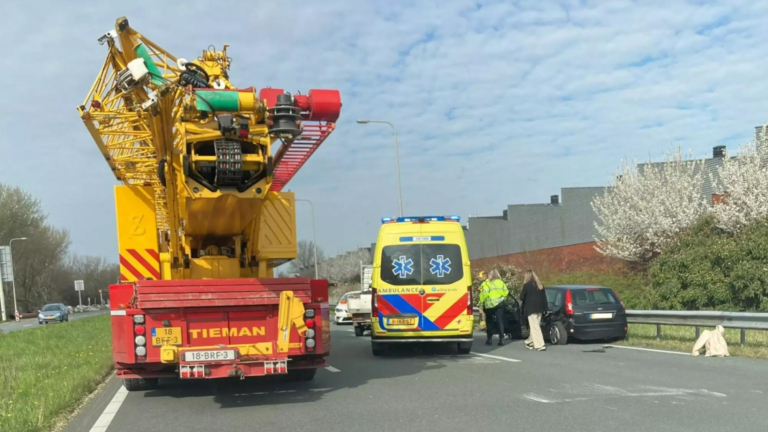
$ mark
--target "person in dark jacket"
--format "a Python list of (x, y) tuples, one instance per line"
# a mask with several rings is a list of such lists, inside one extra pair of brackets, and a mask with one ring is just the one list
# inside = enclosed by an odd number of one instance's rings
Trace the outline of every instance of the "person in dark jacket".
[(546, 351), (540, 324), (542, 315), (546, 312), (548, 307), (546, 295), (543, 286), (534, 272), (529, 269), (525, 274), (523, 288), (521, 294), (521, 298), (523, 313), (527, 318), (530, 331), (530, 336), (525, 342), (528, 349), (534, 349), (538, 351)]

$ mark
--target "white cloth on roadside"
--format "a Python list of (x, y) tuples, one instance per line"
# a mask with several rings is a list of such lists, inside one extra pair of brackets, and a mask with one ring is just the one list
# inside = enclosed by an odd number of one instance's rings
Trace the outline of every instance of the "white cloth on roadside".
[(702, 348), (706, 349), (705, 356), (708, 357), (726, 357), (730, 356), (726, 342), (724, 338), (724, 329), (722, 325), (718, 325), (715, 330), (707, 330), (703, 331), (697, 341), (695, 342), (692, 353), (693, 356), (699, 356)]

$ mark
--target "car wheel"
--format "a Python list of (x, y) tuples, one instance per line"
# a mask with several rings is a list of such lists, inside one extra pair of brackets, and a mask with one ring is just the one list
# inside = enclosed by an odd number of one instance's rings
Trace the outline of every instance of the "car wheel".
[(471, 353), (472, 342), (461, 342), (459, 343), (458, 344), (458, 353), (462, 355), (466, 355)]
[(555, 345), (563, 345), (567, 344), (568, 335), (564, 326), (560, 322), (556, 322), (551, 324), (549, 330), (549, 334), (550, 342)]
[(378, 357), (382, 356), (386, 353), (386, 348), (384, 344), (372, 342), (374, 343), (371, 344), (372, 348), (372, 352), (373, 356)]
[(364, 327), (362, 326), (355, 326), (354, 328), (354, 332), (356, 337), (360, 337), (364, 335)]
[(156, 388), (158, 384), (158, 378), (148, 378), (146, 379), (138, 378), (123, 379), (123, 384), (127, 391), (131, 391), (150, 390)]

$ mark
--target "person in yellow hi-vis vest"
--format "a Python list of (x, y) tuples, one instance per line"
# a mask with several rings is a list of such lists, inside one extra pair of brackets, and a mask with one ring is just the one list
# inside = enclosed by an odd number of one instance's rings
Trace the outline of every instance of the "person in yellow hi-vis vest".
[(479, 302), (485, 314), (486, 320), (486, 332), (487, 336), (486, 345), (492, 345), (493, 327), (494, 320), (498, 326), (499, 336), (498, 346), (503, 346), (504, 330), (504, 301), (509, 293), (508, 287), (501, 279), (498, 271), (494, 269), (490, 271), (488, 277), (481, 286)]

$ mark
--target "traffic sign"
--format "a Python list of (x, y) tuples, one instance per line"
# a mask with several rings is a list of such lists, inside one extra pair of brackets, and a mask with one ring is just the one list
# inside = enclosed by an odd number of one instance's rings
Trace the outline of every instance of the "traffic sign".
[(84, 284), (83, 280), (76, 280), (75, 283), (75, 290), (78, 291), (84, 291)]

